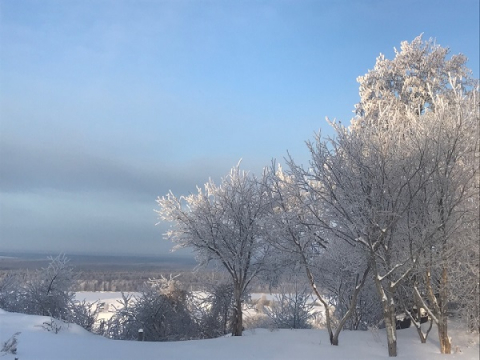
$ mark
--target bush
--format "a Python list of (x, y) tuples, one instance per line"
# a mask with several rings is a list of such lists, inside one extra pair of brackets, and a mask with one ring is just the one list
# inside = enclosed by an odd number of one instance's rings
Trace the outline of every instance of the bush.
[(17, 336), (20, 335), (20, 332), (15, 333), (15, 334), (2, 344), (2, 349), (1, 347), (0, 352), (2, 352), (6, 354), (16, 354), (17, 352), (18, 343)]
[(70, 307), (73, 300), (74, 294), (71, 290), (73, 283), (73, 268), (68, 265), (69, 259), (63, 254), (53, 258), (49, 258), (50, 262), (47, 268), (44, 268), (38, 271), (31, 277), (27, 281), (23, 288), (24, 298), (24, 309), (27, 314), (50, 316), (57, 319), (65, 320), (69, 320), (70, 316)]
[(142, 294), (137, 298), (133, 304), (130, 297), (124, 297), (123, 308), (119, 309), (111, 320), (107, 325), (106, 335), (110, 338), (132, 340), (137, 338), (139, 329), (143, 329), (145, 341), (161, 341), (184, 340), (196, 338), (200, 337), (200, 329), (192, 314), (189, 304), (189, 295), (174, 278), (167, 279), (163, 277), (159, 279), (150, 280)]
[(88, 331), (92, 332), (95, 330), (94, 327), (97, 320), (100, 309), (97, 302), (92, 303), (88, 303), (84, 300), (82, 301), (74, 301), (71, 303), (69, 321), (78, 325), (79, 325)]
[(0, 281), (0, 307), (6, 311), (23, 313), (37, 315), (49, 316), (53, 319), (76, 323), (91, 332), (97, 319), (98, 312), (96, 305), (83, 302), (74, 301), (74, 294), (71, 290), (75, 280), (73, 274), (73, 268), (69, 266), (69, 259), (64, 255), (60, 255), (54, 258), (49, 258), (50, 262), (46, 268), (43, 268), (32, 273), (27, 273), (22, 277), (15, 274), (6, 274)]
[(201, 298), (197, 303), (196, 312), (202, 333), (202, 338), (213, 338), (222, 336), (232, 331), (233, 301), (233, 286), (228, 283), (219, 283), (221, 284), (212, 285), (209, 291), (206, 292), (206, 296)]
[(16, 274), (8, 273), (0, 280), (0, 308), (12, 312), (24, 312), (23, 304), (25, 297), (23, 293), (23, 288), (20, 279)]
[(293, 292), (288, 292), (285, 288), (281, 288), (279, 294), (275, 295), (275, 299), (270, 307), (265, 307), (264, 309), (266, 314), (276, 328), (303, 329), (311, 328), (311, 321), (315, 315), (314, 306), (315, 308), (315, 303), (308, 286), (298, 286), (298, 284), (294, 284)]

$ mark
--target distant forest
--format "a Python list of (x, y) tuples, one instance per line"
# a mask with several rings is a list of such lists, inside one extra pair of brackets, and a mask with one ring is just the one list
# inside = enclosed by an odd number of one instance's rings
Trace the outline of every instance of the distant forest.
[[(194, 258), (169, 256), (159, 257), (122, 256), (68, 255), (69, 260), (75, 274), (75, 283), (73, 291), (140, 291), (147, 280), (172, 275), (178, 275), (181, 282), (193, 288), (198, 288), (201, 278), (216, 276), (213, 271), (192, 272), (196, 265)], [(27, 275), (29, 272), (36, 271), (47, 266), (49, 262), (47, 254), (40, 254), (0, 253), (0, 279), (11, 273)]]

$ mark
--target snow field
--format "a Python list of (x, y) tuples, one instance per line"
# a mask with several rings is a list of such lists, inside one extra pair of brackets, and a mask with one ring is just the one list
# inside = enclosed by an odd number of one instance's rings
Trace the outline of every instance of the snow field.
[[(94, 303), (103, 304), (102, 309), (99, 314), (98, 321), (104, 320), (107, 321), (112, 317), (116, 310), (122, 307), (119, 301), (122, 299), (121, 292), (77, 292), (75, 295), (76, 300), (81, 301), (85, 300), (88, 303)], [(252, 293), (250, 297), (252, 303), (246, 304), (244, 311), (244, 317), (247, 326), (262, 316), (266, 316), (260, 310), (260, 313), (255, 305), (255, 303), (262, 299), (272, 302), (277, 300), (275, 294), (263, 293)], [(320, 327), (320, 324), (323, 319), (323, 307), (321, 304), (314, 307), (314, 310), (317, 314), (312, 325), (316, 328)], [(193, 293), (197, 298), (202, 298), (206, 296), (204, 292), (197, 291)], [(133, 292), (131, 293), (126, 293), (134, 296), (138, 296), (141, 294)], [(313, 297), (311, 301), (316, 301)]]
[[(374, 331), (344, 331), (340, 337), (340, 346), (329, 346), (326, 330), (276, 330), (258, 329), (245, 332), (245, 336), (239, 337), (228, 336), (215, 339), (174, 342), (144, 342), (111, 340), (88, 332), (77, 325), (62, 324), (62, 328), (58, 334), (45, 330), (42, 324), (51, 319), (47, 317), (10, 313), (0, 310), (0, 339), (2, 343), (16, 332), (21, 332), (18, 336), (18, 351), (16, 355), (6, 354), (1, 359), (12, 360), (16, 357), (20, 360), (127, 360), (135, 359), (146, 360), (160, 359), (165, 360), (221, 360), (225, 359), (236, 360), (274, 360), (365, 359), (388, 359), (385, 334), (382, 330)], [(445, 355), (440, 354), (434, 330), (426, 344), (420, 344), (414, 328), (398, 331), (399, 351), (398, 359), (446, 359)], [(452, 328), (455, 353), (447, 358), (452, 359), (479, 359), (478, 336), (469, 336)]]
[[(0, 340), (2, 344), (19, 331), (17, 355), (0, 353), (2, 360), (73, 360), (129, 360), (133, 359), (146, 360), (160, 359), (165, 360), (238, 360), (270, 360), (371, 359), (388, 359), (385, 330), (373, 329), (369, 331), (343, 331), (340, 336), (340, 346), (333, 346), (329, 344), (327, 332), (322, 329), (300, 330), (279, 330), (259, 329), (247, 330), (242, 337), (227, 336), (215, 339), (174, 342), (145, 342), (112, 340), (90, 333), (76, 325), (57, 322), (61, 329), (57, 334), (46, 329), (44, 323), (52, 320), (48, 317), (10, 313), (0, 310)], [(449, 356), (440, 354), (435, 326), (425, 344), (421, 344), (414, 328), (398, 331), (398, 359), (457, 359), (472, 360), (479, 359), (479, 341), (478, 334), (467, 334), (452, 323), (450, 329), (453, 345), (453, 354)], [(77, 293), (77, 299), (92, 302), (99, 300), (110, 307), (110, 311), (105, 310), (101, 314), (108, 316), (121, 297), (121, 293), (99, 293)], [(260, 299), (263, 294), (252, 294), (252, 300)], [(264, 294), (267, 299), (274, 300), (274, 295)]]

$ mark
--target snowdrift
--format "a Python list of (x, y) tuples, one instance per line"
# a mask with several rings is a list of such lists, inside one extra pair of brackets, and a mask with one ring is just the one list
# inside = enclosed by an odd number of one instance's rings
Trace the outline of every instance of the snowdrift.
[[(88, 332), (77, 325), (55, 321), (55, 329), (61, 327), (57, 333), (48, 325), (52, 319), (48, 317), (11, 313), (0, 310), (0, 340), (2, 344), (18, 331), (18, 349), (16, 355), (0, 353), (2, 359), (39, 360), (127, 360), (135, 359), (148, 360), (158, 359), (167, 360), (219, 360), (223, 359), (236, 360), (260, 359), (269, 360), (293, 359), (298, 360), (340, 359), (388, 359), (385, 336), (383, 330), (359, 331), (345, 331), (340, 336), (340, 347), (329, 346), (327, 333), (323, 330), (278, 330), (258, 329), (245, 331), (245, 336), (177, 342), (143, 342), (111, 340)], [(398, 358), (409, 359), (479, 359), (478, 335), (468, 335), (452, 328), (453, 348), (456, 353), (449, 356), (441, 355), (434, 330), (426, 344), (420, 344), (414, 328), (398, 331)]]

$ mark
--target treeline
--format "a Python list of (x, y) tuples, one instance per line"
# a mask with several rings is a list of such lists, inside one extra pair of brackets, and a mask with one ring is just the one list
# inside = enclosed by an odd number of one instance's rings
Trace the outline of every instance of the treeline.
[[(72, 265), (72, 282), (70, 291), (77, 292), (137, 292), (141, 291), (149, 280), (164, 277), (174, 276), (184, 287), (190, 291), (201, 291), (204, 289), (206, 280), (214, 282), (221, 278), (224, 279), (224, 275), (218, 271), (200, 269), (195, 272), (189, 271), (170, 271), (152, 270), (148, 271), (142, 270), (118, 271), (107, 270), (105, 271), (91, 271), (79, 270)], [(16, 269), (0, 271), (0, 279), (8, 279), (13, 277), (26, 280), (38, 269), (22, 270)], [(256, 280), (251, 286), (251, 291), (256, 292), (269, 292), (269, 285)]]
[[(126, 292), (137, 292), (141, 291), (149, 280), (173, 276), (189, 291), (200, 291), (204, 289), (206, 279), (214, 281), (225, 276), (217, 271), (199, 270), (195, 272), (187, 271), (176, 272), (174, 271), (156, 271), (106, 271), (74, 272), (74, 283), (71, 291), (103, 291)], [(258, 291), (263, 291), (267, 290), (267, 286), (258, 283), (253, 290)]]
[(76, 292), (81, 291), (90, 291), (94, 292), (98, 291), (131, 292), (135, 292), (140, 291), (144, 283), (150, 279), (158, 277), (165, 274), (159, 271), (143, 271), (139, 272), (135, 271), (130, 271), (126, 272), (122, 271), (108, 271), (104, 272), (100, 271), (93, 271), (87, 272), (83, 271), (75, 274), (75, 280), (72, 290)]

